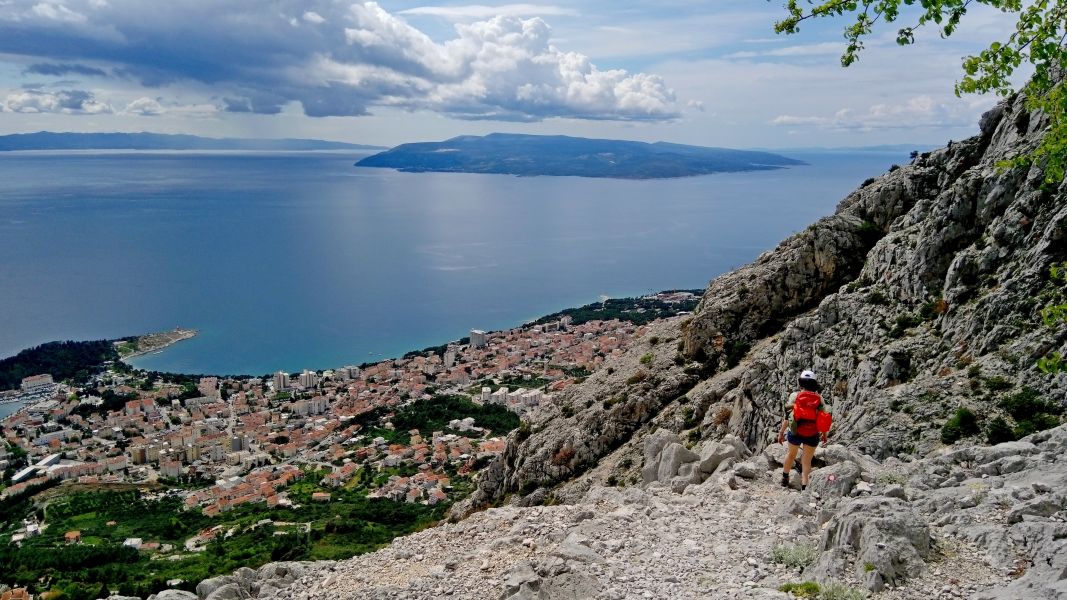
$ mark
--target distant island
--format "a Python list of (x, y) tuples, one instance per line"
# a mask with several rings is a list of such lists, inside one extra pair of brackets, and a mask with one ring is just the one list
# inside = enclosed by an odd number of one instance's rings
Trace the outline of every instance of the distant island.
[(382, 150), (381, 146), (375, 146), (309, 139), (210, 138), (191, 135), (147, 133), (79, 133), (42, 131), (34, 133), (5, 135), (0, 137), (0, 151), (53, 150), (228, 150), (273, 151), (345, 150)]
[(543, 175), (635, 179), (674, 178), (728, 172), (777, 169), (806, 163), (774, 153), (683, 145), (662, 142), (650, 143), (632, 141), (496, 133), (483, 136), (460, 136), (445, 141), (404, 144), (360, 160), (355, 166), (392, 168), (405, 172), (449, 172), (506, 174), (525, 176)]

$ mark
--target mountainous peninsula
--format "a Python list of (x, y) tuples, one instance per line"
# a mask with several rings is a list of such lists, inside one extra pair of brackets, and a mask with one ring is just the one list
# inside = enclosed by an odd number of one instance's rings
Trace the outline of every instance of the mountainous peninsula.
[(273, 151), (345, 150), (380, 150), (382, 147), (311, 139), (212, 138), (188, 135), (148, 133), (80, 133), (43, 131), (34, 133), (0, 136), (0, 151), (39, 150), (228, 150)]
[(806, 164), (775, 153), (682, 145), (663, 142), (649, 143), (631, 141), (581, 138), (565, 136), (546, 136), (494, 133), (484, 136), (460, 136), (443, 141), (404, 144), (360, 160), (355, 166), (392, 168), (405, 172), (445, 172), (505, 174), (525, 176), (549, 175), (633, 179), (650, 179), (684, 177), (715, 173), (775, 169)]

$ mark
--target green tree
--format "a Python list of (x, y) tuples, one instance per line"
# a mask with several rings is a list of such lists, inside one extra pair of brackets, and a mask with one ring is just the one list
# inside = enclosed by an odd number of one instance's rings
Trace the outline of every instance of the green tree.
[[(1063, 327), (1067, 320), (1067, 304), (1059, 304), (1046, 307), (1041, 310), (1042, 319), (1047, 327)], [(1067, 359), (1058, 352), (1052, 352), (1046, 356), (1039, 359), (1036, 366), (1043, 372), (1048, 373), (1067, 372)], [(1062, 288), (1067, 288), (1067, 262), (1053, 264), (1050, 269), (1050, 277), (1052, 281), (1059, 284)]]
[[(1050, 128), (1039, 147), (1031, 154), (1012, 157), (1005, 166), (1024, 166), (1043, 159), (1046, 182), (1057, 183), (1063, 180), (1067, 166), (1067, 92), (1063, 74), (1067, 69), (1067, 0), (875, 0), (788, 0), (785, 6), (788, 15), (774, 25), (777, 33), (796, 34), (804, 21), (820, 18), (845, 17), (850, 23), (844, 29), (846, 44), (841, 60), (842, 66), (849, 66), (857, 60), (867, 38), (871, 36), (880, 23), (893, 24), (902, 18), (902, 8), (912, 20), (897, 29), (896, 38), (898, 45), (914, 44), (917, 32), (925, 27), (934, 27), (942, 38), (951, 36), (972, 5), (983, 4), (999, 10), (1008, 18), (1016, 20), (1015, 31), (1005, 40), (994, 42), (979, 54), (965, 57), (962, 62), (963, 76), (955, 85), (956, 94), (994, 92), (1005, 97), (1017, 91), (1011, 82), (1011, 75), (1025, 62), (1033, 66), (1035, 74), (1023, 88), (1030, 109), (1044, 111), (1050, 118)], [(916, 6), (914, 13), (905, 7)]]

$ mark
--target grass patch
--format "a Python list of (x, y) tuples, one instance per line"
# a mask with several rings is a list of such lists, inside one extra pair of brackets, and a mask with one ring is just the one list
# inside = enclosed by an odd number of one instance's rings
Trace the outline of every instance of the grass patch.
[(803, 598), (813, 600), (817, 600), (819, 596), (821, 589), (817, 583), (809, 581), (795, 583), (786, 583), (779, 587), (779, 591), (790, 593), (799, 598)]
[(978, 424), (978, 419), (976, 413), (972, 410), (966, 407), (962, 407), (957, 410), (955, 414), (946, 421), (941, 430), (941, 441), (946, 444), (951, 444), (962, 438), (979, 434), (981, 430)]
[(1001, 376), (995, 376), (984, 379), (984, 384), (987, 389), (991, 391), (1001, 391), (1009, 389), (1012, 387), (1012, 382), (1006, 378)]
[(837, 583), (831, 583), (823, 586), (817, 600), (862, 600), (868, 596), (864, 591), (849, 587), (843, 584)]
[[(1011, 430), (1015, 440), (1034, 433), (1058, 426), (1061, 420), (1060, 416), (1065, 411), (1062, 406), (1054, 402), (1047, 401), (1031, 388), (1027, 387), (1015, 394), (1008, 396), (1001, 400), (999, 406), (1015, 421), (1015, 427)], [(1001, 438), (1005, 437), (1004, 429), (999, 424), (996, 432)], [(1012, 441), (1006, 439), (1002, 441)]]
[(1014, 431), (1010, 424), (1002, 417), (997, 416), (985, 427), (986, 440), (988, 444), (993, 445), (1016, 440)]
[(628, 378), (625, 382), (629, 385), (634, 385), (642, 382), (649, 376), (644, 370), (639, 370)]
[(876, 478), (876, 483), (883, 485), (906, 485), (909, 479), (907, 475), (896, 471), (881, 471)]
[(866, 298), (868, 303), (874, 305), (889, 305), (890, 301), (888, 297), (881, 291), (876, 290), (869, 293)]
[(772, 550), (771, 557), (773, 562), (793, 568), (804, 568), (815, 562), (818, 557), (819, 553), (818, 549), (813, 545), (809, 544), (798, 543), (796, 544), (783, 544), (775, 546)]
[(751, 347), (749, 343), (742, 341), (735, 341), (730, 343), (726, 356), (726, 360), (728, 368), (732, 368), (738, 365), (743, 357), (748, 353)]
[(921, 317), (914, 314), (906, 313), (898, 316), (895, 320), (893, 327), (889, 330), (888, 335), (893, 338), (900, 338), (906, 333), (907, 329), (920, 325), (924, 321)]

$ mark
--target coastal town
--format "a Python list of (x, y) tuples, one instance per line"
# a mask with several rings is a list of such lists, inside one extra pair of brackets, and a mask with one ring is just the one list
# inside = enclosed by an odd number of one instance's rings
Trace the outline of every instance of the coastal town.
[[(556, 394), (599, 368), (611, 356), (622, 352), (646, 327), (616, 319), (575, 322), (567, 315), (555, 320), (497, 332), (471, 331), (469, 337), (448, 345), (373, 364), (241, 378), (200, 377), (193, 379), (139, 371), (118, 360), (83, 386), (56, 382), (47, 372), (24, 378), (20, 390), (7, 393), (4, 399), (22, 401), (24, 408), (0, 421), (6, 445), (0, 443), (0, 469), (11, 474), (0, 494), (0, 501), (57, 486), (100, 489), (109, 486), (134, 486), (146, 493), (176, 495), (184, 508), (212, 517), (246, 505), (289, 508), (306, 500), (328, 504), (339, 490), (357, 490), (366, 497), (430, 506), (450, 503), (469, 490), (480, 468), (505, 449), (505, 436), (524, 416), (552, 403)], [(462, 407), (442, 420), (423, 420), (433, 428), (406, 428), (423, 411), (444, 405)], [(5, 540), (17, 544), (40, 533), (48, 525), (29, 518)], [(184, 550), (200, 552), (213, 534), (206, 530), (188, 538)], [(162, 552), (157, 540), (130, 539), (127, 545), (146, 552)], [(478, 412), (492, 408), (512, 419), (483, 419), (480, 412), (463, 413), (462, 406)], [(663, 303), (693, 301), (692, 293), (663, 294)], [(290, 493), (298, 481), (311, 496)], [(71, 531), (67, 541), (80, 542), (80, 531)]]

